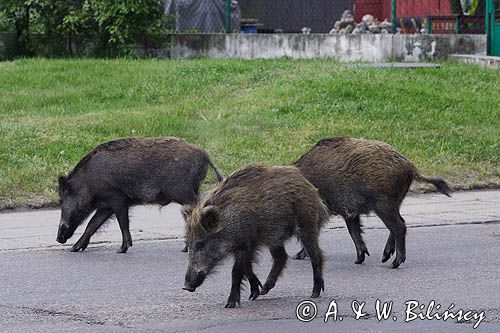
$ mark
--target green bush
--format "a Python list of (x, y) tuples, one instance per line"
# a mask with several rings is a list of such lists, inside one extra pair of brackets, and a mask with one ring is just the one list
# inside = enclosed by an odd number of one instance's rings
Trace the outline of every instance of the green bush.
[[(68, 0), (64, 1), (50, 0), (3, 0), (0, 4), (0, 28), (5, 31), (15, 31), (15, 56), (26, 56), (39, 55), (43, 48), (43, 55), (56, 56), (71, 54), (71, 42), (75, 35), (91, 36), (94, 41), (93, 51), (94, 55), (111, 57), (129, 54), (131, 49), (130, 45), (134, 45), (139, 40), (152, 38), (157, 43), (163, 43), (169, 26), (169, 21), (163, 12), (163, 0)], [(43, 38), (33, 38), (33, 34), (38, 34)]]
[(11, 25), (7, 16), (5, 12), (0, 11), (0, 32), (12, 32)]

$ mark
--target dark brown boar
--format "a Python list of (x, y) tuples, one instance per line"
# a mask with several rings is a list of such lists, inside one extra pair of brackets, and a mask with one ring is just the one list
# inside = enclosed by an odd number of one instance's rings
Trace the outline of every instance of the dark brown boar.
[[(318, 244), (319, 228), (328, 220), (329, 214), (317, 191), (295, 167), (271, 167), (260, 165), (249, 165), (235, 172), (218, 185), (201, 200), (196, 206), (184, 209), (189, 261), (183, 289), (193, 292), (204, 280), (221, 260), (229, 255), (234, 255), (235, 261), (232, 271), (232, 286), (226, 307), (231, 308), (240, 303), (240, 289), (243, 277), (248, 279), (251, 291), (250, 300), (266, 293), (275, 286), (276, 281), (286, 264), (287, 256), (284, 245), (285, 241), (295, 235), (299, 238), (311, 257), (314, 283), (312, 297), (317, 297), (324, 288), (322, 273), (323, 254)], [(265, 283), (261, 285), (252, 268), (257, 250), (266, 245), (270, 250), (273, 260), (273, 265)]]
[[(361, 264), (369, 253), (361, 235), (361, 228), (360, 215), (374, 211), (384, 223), (390, 232), (383, 254), (382, 262), (386, 262), (396, 250), (396, 257), (392, 264), (395, 269), (406, 260), (405, 240), (406, 230), (405, 222), (399, 212), (401, 204), (406, 195), (413, 180), (431, 183), (443, 194), (450, 196), (451, 189), (445, 181), (439, 178), (428, 178), (419, 174), (415, 166), (406, 158), (396, 151), (389, 145), (382, 142), (344, 137), (336, 137), (321, 140), (309, 151), (297, 160), (294, 164), (312, 184), (316, 186), (322, 198), (332, 214), (342, 216), (345, 220), (350, 234), (357, 250), (357, 264)], [(307, 256), (307, 252), (302, 250), (293, 258), (302, 259)]]
[(58, 232), (57, 241), (63, 244), (71, 237), (78, 226), (96, 209), (96, 212), (89, 222), (84, 233), (71, 249), (72, 252), (83, 250), (88, 246), (90, 238), (103, 223), (114, 214), (117, 218), (122, 234), (122, 244), (118, 252), (124, 254), (132, 243), (129, 227), (129, 206), (141, 204), (155, 204), (166, 205), (172, 202), (183, 204), (192, 204), (197, 201), (200, 184), (206, 175), (208, 165), (214, 170), (218, 181), (222, 180), (222, 176), (205, 151), (181, 139), (172, 137), (157, 137), (155, 138), (124, 138), (102, 144), (89, 153), (80, 161), (69, 175), (59, 177), (59, 191), (61, 207), (61, 219)]

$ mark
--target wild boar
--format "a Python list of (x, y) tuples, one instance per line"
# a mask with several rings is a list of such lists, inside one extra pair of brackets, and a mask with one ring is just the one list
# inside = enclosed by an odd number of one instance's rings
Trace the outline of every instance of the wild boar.
[[(382, 262), (386, 262), (396, 250), (396, 257), (392, 264), (393, 269), (398, 267), (406, 260), (406, 250), (405, 243), (406, 229), (405, 222), (399, 212), (401, 204), (406, 195), (413, 180), (431, 183), (442, 193), (450, 197), (451, 188), (442, 178), (428, 178), (421, 175), (413, 164), (389, 145), (383, 142), (345, 137), (335, 137), (321, 140), (309, 151), (297, 160), (294, 164), (312, 184), (316, 186), (323, 200), (332, 214), (342, 216), (346, 222), (348, 230), (355, 245), (357, 253), (357, 264), (363, 263), (369, 253), (362, 237), (360, 215), (374, 211), (390, 231), (390, 234), (383, 252)], [(293, 257), (301, 260), (307, 256), (307, 252), (302, 250)]]
[[(320, 229), (328, 219), (329, 215), (326, 207), (322, 202), (318, 192), (295, 167), (272, 167), (261, 165), (249, 165), (233, 173), (211, 191), (194, 207), (185, 206), (186, 230), (189, 260), (183, 289), (194, 292), (220, 261), (230, 255), (234, 256), (235, 261), (232, 271), (232, 285), (226, 308), (231, 308), (240, 303), (240, 289), (243, 277), (249, 280), (250, 288), (250, 299), (254, 300), (260, 295), (267, 294), (274, 286), (288, 259), (284, 245), (284, 241), (296, 235), (310, 254), (313, 272), (313, 286), (312, 297), (318, 297), (324, 288), (324, 283), (322, 273), (323, 255), (318, 243), (318, 237)], [(257, 250), (263, 246), (269, 247), (273, 260), (272, 268), (263, 286), (254, 273), (252, 268)]]
[(117, 218), (122, 234), (122, 244), (118, 252), (124, 254), (132, 243), (129, 227), (129, 207), (133, 205), (146, 204), (154, 204), (167, 205), (173, 201), (183, 205), (197, 202), (200, 185), (206, 175), (208, 166), (214, 170), (217, 180), (222, 180), (222, 176), (205, 151), (181, 139), (173, 137), (157, 137), (155, 138), (125, 138), (103, 143), (86, 155), (75, 167), (69, 175), (59, 177), (59, 192), (61, 208), (61, 216), (57, 238), (58, 243), (64, 243), (71, 237), (78, 226), (95, 210), (97, 210), (89, 222), (84, 233), (71, 249), (72, 252), (86, 249), (92, 236), (103, 223), (113, 215)]

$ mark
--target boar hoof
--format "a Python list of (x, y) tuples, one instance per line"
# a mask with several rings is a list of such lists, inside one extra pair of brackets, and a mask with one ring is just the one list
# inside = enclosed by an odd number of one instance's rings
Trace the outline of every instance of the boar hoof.
[(126, 247), (122, 246), (117, 252), (118, 253), (126, 253), (128, 249), (128, 247)]
[(388, 252), (384, 252), (383, 254), (382, 263), (384, 263), (389, 260), (389, 258), (393, 255), (394, 251), (393, 249), (392, 251)]
[(356, 262), (355, 260), (355, 264), (362, 264), (365, 260), (365, 255), (364, 253), (362, 254), (359, 256), (358, 255)]
[(260, 294), (260, 292), (258, 288), (256, 290), (252, 290), (250, 295), (249, 300), (253, 300), (257, 299)]
[(186, 243), (184, 247), (181, 251), (182, 252), (188, 252), (187, 245)]
[(235, 302), (233, 301), (228, 301), (226, 305), (225, 304), (225, 308), (234, 308), (235, 306)]
[(264, 295), (268, 293), (274, 286), (271, 286), (266, 283), (265, 283), (260, 292), (260, 295)]
[(356, 262), (355, 260), (355, 264), (362, 264), (365, 260), (365, 254), (369, 256), (370, 256), (370, 255), (367, 249), (364, 249), (358, 256)]
[(394, 268), (394, 269), (399, 267), (405, 260), (405, 258), (396, 257), (396, 258), (392, 263), (392, 268)]
[(82, 251), (83, 251), (87, 248), (88, 244), (88, 243), (80, 245), (80, 244), (77, 243), (75, 244), (71, 247), (70, 252), (77, 252), (81, 250)]
[(236, 302), (239, 306), (240, 305), (240, 301), (237, 299), (232, 299), (230, 296), (230, 298), (225, 306), (225, 308), (233, 308), (236, 306)]
[(317, 280), (316, 279), (313, 288), (313, 292), (311, 296), (311, 298), (318, 298), (322, 290), (323, 292), (324, 290), (324, 280), (321, 278)]

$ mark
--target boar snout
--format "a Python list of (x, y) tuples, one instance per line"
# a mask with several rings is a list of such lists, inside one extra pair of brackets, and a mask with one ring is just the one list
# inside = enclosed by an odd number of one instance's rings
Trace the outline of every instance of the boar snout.
[(190, 292), (194, 292), (198, 286), (199, 287), (202, 284), (206, 276), (206, 274), (203, 270), (199, 272), (194, 272), (191, 274), (187, 275), (186, 274), (184, 287), (182, 289)]
[(59, 235), (56, 239), (57, 242), (61, 244), (65, 244), (67, 240), (68, 239), (63, 238), (65, 237), (60, 236)]
[(56, 241), (62, 244), (66, 243), (66, 242), (68, 238), (66, 235), (68, 234), (69, 230), (69, 228), (64, 221), (61, 220), (60, 224), (59, 225)]

